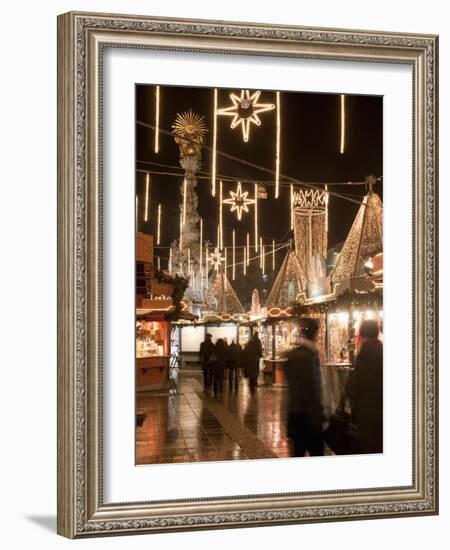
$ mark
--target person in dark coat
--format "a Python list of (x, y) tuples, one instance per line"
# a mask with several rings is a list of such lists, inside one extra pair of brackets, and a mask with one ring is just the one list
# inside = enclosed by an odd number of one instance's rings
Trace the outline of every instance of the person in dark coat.
[(358, 429), (360, 453), (381, 453), (383, 449), (383, 343), (378, 339), (379, 331), (376, 320), (367, 320), (362, 323), (359, 334), (360, 348), (356, 358), (353, 372), (349, 376), (346, 388), (347, 396), (351, 401), (353, 419)]
[(247, 379), (248, 377), (250, 393), (253, 395), (256, 393), (257, 383), (259, 375), (259, 361), (263, 354), (262, 351), (262, 344), (257, 332), (255, 332), (246, 345), (244, 351), (244, 374)]
[(316, 340), (320, 326), (315, 319), (305, 319), (303, 332), (304, 336), (300, 341), (300, 345), (291, 350), (287, 355), (287, 361), (285, 365), (285, 375), (288, 386), (288, 435), (291, 439), (294, 456), (305, 456), (306, 452), (311, 456), (319, 456), (323, 455), (322, 419), (323, 415), (322, 402), (322, 380), (320, 364)]
[(239, 387), (240, 371), (241, 364), (242, 360), (242, 349), (233, 339), (231, 343), (228, 347), (226, 354), (227, 359), (228, 375), (229, 385), (229, 389), (231, 392), (233, 388), (237, 392)]
[(223, 390), (227, 346), (225, 344), (224, 340), (220, 338), (216, 341), (215, 348), (214, 359), (211, 364), (214, 397), (222, 394)]
[(204, 389), (205, 392), (209, 391), (211, 387), (212, 381), (212, 377), (210, 367), (210, 359), (214, 351), (215, 346), (212, 341), (212, 335), (208, 333), (205, 338), (205, 340), (201, 343), (199, 353), (200, 362), (203, 373)]

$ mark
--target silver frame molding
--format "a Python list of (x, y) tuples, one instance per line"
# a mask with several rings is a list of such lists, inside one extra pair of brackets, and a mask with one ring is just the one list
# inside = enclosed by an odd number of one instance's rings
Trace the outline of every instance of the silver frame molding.
[[(437, 186), (438, 36), (192, 20), (72, 12), (58, 16), (58, 533), (71, 538), (93, 536), (363, 519), (438, 514), (438, 444), (437, 271)], [(413, 373), (413, 481), (412, 486), (305, 493), (269, 494), (174, 501), (149, 502), (104, 504), (102, 492), (102, 137), (101, 131), (102, 53), (103, 47), (121, 47), (239, 54), (409, 64), (413, 69), (413, 228), (414, 280)]]

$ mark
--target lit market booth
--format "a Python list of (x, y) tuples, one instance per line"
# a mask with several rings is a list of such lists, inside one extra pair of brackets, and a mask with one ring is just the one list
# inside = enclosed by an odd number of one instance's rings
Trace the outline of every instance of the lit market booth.
[[(326, 199), (318, 195), (307, 201), (304, 196), (295, 210), (295, 248), (288, 251), (268, 298), (267, 303), (267, 316), (264, 324), (265, 372), (271, 372), (274, 384), (285, 385), (284, 366), (286, 353), (299, 343), (301, 335), (301, 318), (314, 317), (319, 323), (318, 347), (322, 368), (326, 409), (331, 412), (336, 408), (344, 391), (346, 380), (353, 364), (359, 327), (362, 321), (369, 318), (378, 320), (381, 329), (383, 320), (382, 301), (383, 275), (382, 246), (382, 204), (369, 179), (369, 192), (365, 197), (335, 265), (330, 274), (326, 274), (325, 256), (326, 248)], [(307, 264), (307, 277), (304, 271)]]

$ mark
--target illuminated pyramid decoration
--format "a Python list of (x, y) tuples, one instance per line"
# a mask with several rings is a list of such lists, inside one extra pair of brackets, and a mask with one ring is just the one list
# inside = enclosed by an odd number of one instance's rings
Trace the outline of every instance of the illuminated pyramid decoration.
[(306, 275), (303, 270), (294, 249), (290, 249), (287, 253), (284, 259), (272, 288), (266, 302), (266, 307), (287, 307), (297, 301), (300, 294), (305, 292), (307, 281)]
[(206, 310), (220, 314), (226, 314), (233, 315), (246, 313), (241, 303), (227, 277), (223, 270), (218, 271), (216, 270), (211, 277), (205, 299)]
[(383, 250), (383, 205), (379, 195), (372, 191), (370, 182), (369, 181), (370, 188), (369, 192), (365, 197), (351, 228), (337, 261), (331, 276), (333, 283), (343, 281), (364, 274), (364, 263), (367, 259)]

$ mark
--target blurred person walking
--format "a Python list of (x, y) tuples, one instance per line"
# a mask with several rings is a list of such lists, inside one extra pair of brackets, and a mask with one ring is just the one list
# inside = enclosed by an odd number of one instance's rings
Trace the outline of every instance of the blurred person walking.
[(242, 349), (233, 339), (231, 343), (227, 349), (227, 361), (229, 388), (230, 392), (234, 389), (237, 393), (238, 392), (240, 376), (240, 371), (242, 359)]
[(351, 373), (347, 382), (346, 391), (352, 406), (352, 416), (358, 430), (360, 453), (381, 453), (383, 449), (383, 345), (379, 338), (379, 329), (376, 320), (365, 320), (361, 325), (359, 333), (359, 351), (356, 358), (353, 372)]
[(214, 359), (211, 364), (213, 389), (214, 396), (217, 396), (223, 393), (224, 378), (225, 370), (226, 353), (227, 347), (223, 339), (219, 338), (215, 344), (215, 348)]
[(323, 456), (322, 418), (323, 414), (322, 403), (322, 378), (318, 350), (316, 342), (319, 326), (315, 319), (304, 319), (303, 336), (300, 340), (300, 344), (288, 353), (285, 365), (285, 374), (288, 385), (288, 434), (292, 443), (294, 456), (305, 456), (306, 452), (311, 456)]
[(215, 347), (212, 341), (212, 334), (207, 333), (204, 341), (200, 345), (199, 355), (201, 367), (203, 372), (203, 377), (204, 391), (207, 392), (210, 390), (212, 381), (212, 375), (210, 367), (210, 359), (214, 351)]
[(244, 351), (244, 374), (247, 379), (248, 377), (250, 394), (255, 396), (259, 374), (259, 362), (263, 355), (262, 350), (262, 344), (257, 331), (255, 332), (246, 345)]

